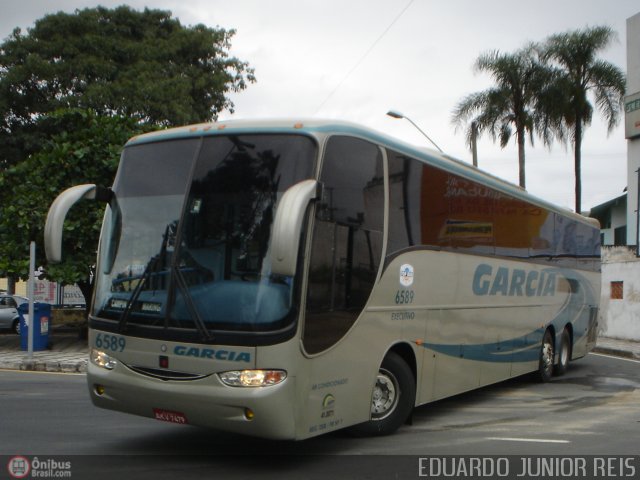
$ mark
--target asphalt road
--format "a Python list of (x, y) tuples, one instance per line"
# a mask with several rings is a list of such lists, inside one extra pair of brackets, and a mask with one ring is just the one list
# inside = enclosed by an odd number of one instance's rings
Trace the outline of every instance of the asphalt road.
[[(404, 427), (392, 437), (372, 438), (355, 438), (340, 432), (300, 442), (279, 442), (250, 438), (188, 426), (179, 426), (97, 409), (90, 404), (84, 375), (55, 374), (0, 371), (0, 455), (55, 456), (95, 455), (96, 464), (109, 471), (112, 479), (118, 471), (139, 473), (142, 479), (151, 470), (156, 478), (176, 478), (175, 473), (234, 472), (237, 478), (279, 478), (292, 476), (302, 478), (346, 478), (387, 478), (402, 462), (390, 463), (388, 455), (421, 456), (454, 455), (638, 455), (640, 432), (640, 362), (593, 354), (570, 365), (569, 372), (547, 384), (540, 384), (523, 377), (418, 408), (414, 413), (412, 425)], [(403, 459), (409, 470), (417, 475), (416, 458)]]

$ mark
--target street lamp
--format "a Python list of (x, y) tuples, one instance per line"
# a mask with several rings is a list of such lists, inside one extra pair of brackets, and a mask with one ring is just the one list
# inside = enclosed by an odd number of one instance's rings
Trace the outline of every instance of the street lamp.
[(415, 123), (408, 117), (401, 113), (397, 111), (393, 110), (388, 110), (387, 115), (393, 118), (400, 119), (405, 119), (411, 123), (418, 131), (428, 139), (430, 143), (434, 145), (441, 153), (444, 153), (442, 149)]

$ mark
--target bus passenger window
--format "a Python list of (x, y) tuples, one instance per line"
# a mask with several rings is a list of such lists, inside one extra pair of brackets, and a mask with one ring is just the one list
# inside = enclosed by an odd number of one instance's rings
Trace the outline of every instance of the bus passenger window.
[(427, 222), (426, 218), (422, 219), (421, 204), (422, 181), (425, 165), (416, 160), (396, 152), (389, 150), (387, 152), (389, 169), (389, 221), (387, 257), (403, 250), (422, 243), (422, 229), (423, 221)]

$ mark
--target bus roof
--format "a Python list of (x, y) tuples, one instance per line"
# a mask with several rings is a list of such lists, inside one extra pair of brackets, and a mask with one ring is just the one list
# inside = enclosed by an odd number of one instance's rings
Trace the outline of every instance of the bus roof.
[(572, 218), (599, 229), (597, 220), (580, 215), (566, 208), (558, 206), (528, 193), (525, 189), (460, 160), (432, 149), (412, 145), (367, 127), (355, 123), (330, 119), (258, 119), (256, 120), (233, 120), (196, 124), (156, 131), (136, 136), (130, 139), (125, 146), (184, 138), (220, 135), (258, 133), (303, 134), (315, 137), (322, 135), (335, 134), (350, 135), (371, 141), (424, 162), (486, 185), (504, 193)]

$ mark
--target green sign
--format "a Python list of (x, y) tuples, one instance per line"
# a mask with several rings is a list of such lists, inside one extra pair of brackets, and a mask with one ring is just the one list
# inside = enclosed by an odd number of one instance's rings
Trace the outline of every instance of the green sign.
[(625, 102), (625, 138), (630, 139), (640, 137), (640, 92), (626, 97)]

